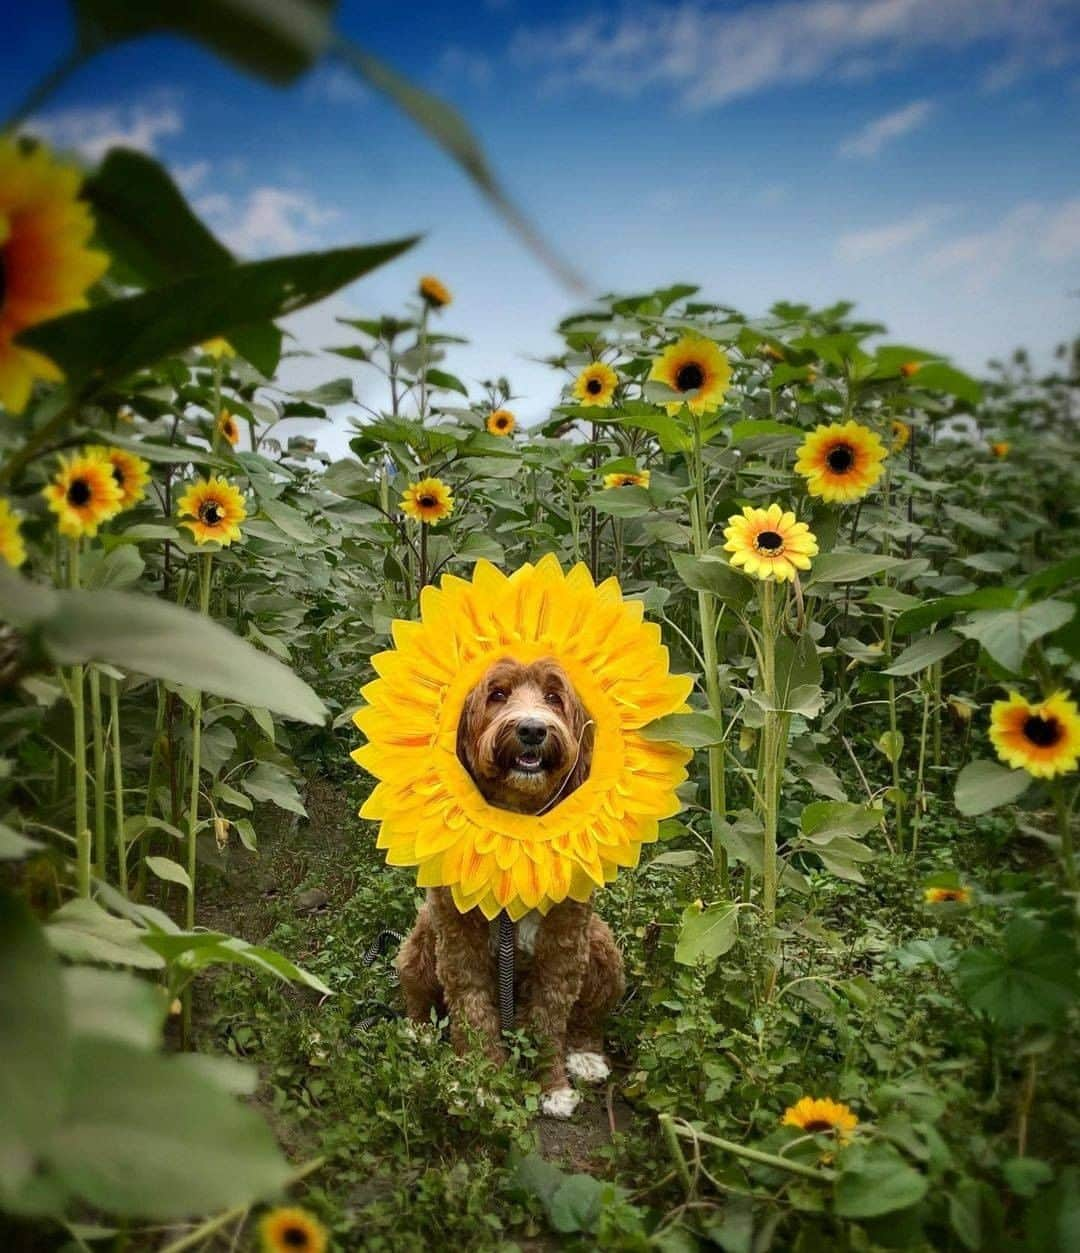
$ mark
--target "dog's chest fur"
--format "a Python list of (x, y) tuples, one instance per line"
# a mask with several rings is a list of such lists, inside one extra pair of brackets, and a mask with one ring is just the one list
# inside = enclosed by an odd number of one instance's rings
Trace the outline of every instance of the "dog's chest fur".
[[(532, 957), (534, 952), (538, 933), (542, 920), (542, 916), (538, 910), (531, 910), (520, 919), (515, 925), (515, 953), (522, 954)], [(498, 952), (498, 928), (497, 920), (491, 926), (489, 933), (489, 945), (493, 954)]]

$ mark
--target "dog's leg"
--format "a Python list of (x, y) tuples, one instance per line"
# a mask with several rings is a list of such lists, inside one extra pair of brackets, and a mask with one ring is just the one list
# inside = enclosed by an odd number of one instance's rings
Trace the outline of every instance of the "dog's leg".
[(429, 905), (425, 904), (420, 910), (413, 929), (403, 943), (394, 964), (398, 970), (407, 1016), (416, 1022), (429, 1022), (432, 1008), (437, 1007), (441, 998), (441, 991), (436, 971), (435, 932)]
[(589, 1083), (603, 1082), (610, 1075), (610, 1067), (603, 1051), (603, 1023), (623, 994), (625, 983), (622, 958), (609, 927), (594, 913), (589, 920), (587, 932), (588, 948), (588, 961), (578, 997), (571, 1011), (567, 1034), (568, 1044), (567, 1069), (574, 1078)]
[(589, 906), (566, 900), (553, 908), (538, 928), (530, 971), (522, 984), (519, 1016), (522, 1024), (538, 1038), (545, 1053), (543, 1112), (554, 1117), (567, 1118), (572, 1115), (580, 1098), (569, 1084), (566, 1066), (566, 1041), (570, 1012), (579, 995), (588, 960), (587, 928), (590, 911)]
[(464, 1054), (470, 1046), (470, 1033), (475, 1033), (486, 1056), (498, 1064), (505, 1062), (505, 1052), (500, 1039), (500, 1022), (496, 996), (496, 979), (494, 961), (489, 948), (489, 925), (478, 909), (464, 915), (457, 910), (448, 889), (432, 889), (428, 900), (434, 925), (436, 976), (443, 990), (450, 1019), (451, 1040), (457, 1053)]

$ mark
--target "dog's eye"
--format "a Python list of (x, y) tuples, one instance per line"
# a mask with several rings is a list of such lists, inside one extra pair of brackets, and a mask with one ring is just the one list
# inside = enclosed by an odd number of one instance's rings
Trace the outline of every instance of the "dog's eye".
[(562, 699), (559, 693), (555, 692), (548, 692), (544, 698), (546, 703), (556, 708), (561, 708), (563, 703)]
[(507, 700), (507, 693), (504, 689), (498, 688), (494, 688), (489, 693), (488, 698), (489, 702), (502, 703)]

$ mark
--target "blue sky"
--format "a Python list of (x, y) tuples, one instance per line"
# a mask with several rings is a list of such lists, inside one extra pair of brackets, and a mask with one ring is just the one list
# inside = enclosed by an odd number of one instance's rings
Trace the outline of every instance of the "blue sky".
[[(863, 315), (888, 323), (892, 338), (940, 349), (969, 369), (1023, 344), (1045, 363), (1055, 342), (1080, 331), (1080, 13), (1073, 0), (811, 0), (610, 4), (507, 0), (379, 6), (343, 1), (338, 28), (463, 110), (512, 195), (596, 292), (692, 281), (710, 296), (755, 314), (780, 298), (821, 303), (852, 298)], [(517, 386), (520, 416), (535, 421), (557, 397), (558, 378), (529, 359), (558, 349), (550, 328), (580, 303), (527, 253), (454, 166), (389, 106), (329, 62), (288, 91), (273, 89), (176, 40), (159, 38), (111, 50), (77, 74), (36, 119), (41, 133), (93, 160), (112, 141), (151, 151), (171, 168), (203, 215), (238, 252), (251, 256), (424, 233), (421, 247), (292, 324), (307, 348), (346, 341), (333, 316), (399, 310), (422, 272), (439, 274), (456, 294), (443, 326), (472, 340), (446, 363), (468, 381), (505, 372)], [(65, 48), (71, 25), (61, 0), (38, 0), (5, 18), (8, 37), (0, 54), (0, 108), (9, 109)], [(295, 367), (298, 381), (312, 382), (350, 371), (333, 357)]]

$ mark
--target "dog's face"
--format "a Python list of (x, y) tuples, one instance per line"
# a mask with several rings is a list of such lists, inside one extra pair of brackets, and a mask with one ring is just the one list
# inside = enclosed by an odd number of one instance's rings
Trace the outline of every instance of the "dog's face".
[(585, 709), (560, 665), (549, 659), (525, 665), (506, 657), (492, 665), (467, 697), (458, 727), (457, 754), (486, 800), (494, 806), (524, 813), (538, 813), (568, 795), (588, 777), (592, 746), (592, 724)]

